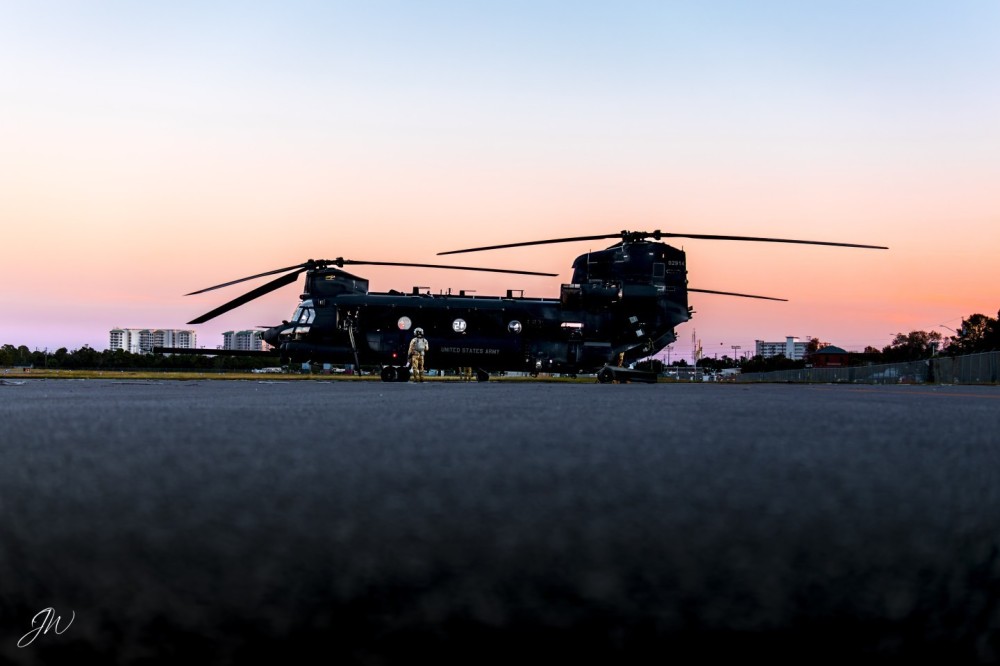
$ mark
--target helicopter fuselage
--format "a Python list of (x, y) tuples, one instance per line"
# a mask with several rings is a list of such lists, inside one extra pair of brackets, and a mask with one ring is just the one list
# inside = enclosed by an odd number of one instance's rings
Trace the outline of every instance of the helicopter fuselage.
[(643, 241), (617, 245), (576, 258), (572, 282), (561, 285), (560, 298), (526, 298), (511, 289), (505, 296), (431, 294), (414, 287), (413, 292), (368, 292), (368, 280), (329, 266), (308, 270), (305, 289), (292, 319), (266, 331), (263, 338), (290, 361), (343, 363), (389, 367), (405, 365), (408, 346), (415, 328), (421, 327), (431, 346), (424, 363), (431, 368), (473, 367), (486, 372), (507, 371), (574, 373), (593, 372), (603, 366), (632, 362), (656, 353), (675, 340), (674, 327), (691, 318), (687, 303), (685, 253), (664, 243)]

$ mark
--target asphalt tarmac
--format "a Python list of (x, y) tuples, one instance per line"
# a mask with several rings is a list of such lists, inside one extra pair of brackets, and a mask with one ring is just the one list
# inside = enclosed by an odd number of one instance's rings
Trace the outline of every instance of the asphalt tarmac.
[(0, 386), (0, 663), (216, 664), (256, 662), (353, 664), (538, 662), (681, 663), (760, 658), (775, 663), (913, 663), (995, 663), (1000, 657), (1000, 391), (999, 387), (680, 384), (441, 383), (202, 381), (28, 380)]

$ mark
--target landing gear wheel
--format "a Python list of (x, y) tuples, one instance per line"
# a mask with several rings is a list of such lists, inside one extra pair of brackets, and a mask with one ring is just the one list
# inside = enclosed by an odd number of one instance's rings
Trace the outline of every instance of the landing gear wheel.
[(612, 383), (614, 380), (614, 371), (609, 368), (604, 368), (598, 372), (597, 377), (598, 382), (603, 384)]
[(485, 382), (489, 381), (489, 374), (482, 370), (476, 370), (477, 382)]
[(386, 366), (382, 368), (380, 375), (382, 382), (392, 382), (399, 381), (398, 372), (398, 368), (394, 366)]

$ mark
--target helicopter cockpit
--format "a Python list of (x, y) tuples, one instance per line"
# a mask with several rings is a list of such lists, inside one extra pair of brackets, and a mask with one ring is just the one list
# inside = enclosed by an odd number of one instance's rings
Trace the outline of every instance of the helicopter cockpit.
[(301, 301), (288, 323), (305, 325), (306, 326), (311, 325), (315, 318), (315, 311), (312, 299)]
[(309, 299), (301, 301), (281, 332), (283, 338), (299, 339), (307, 335), (310, 331), (316, 315), (313, 301)]

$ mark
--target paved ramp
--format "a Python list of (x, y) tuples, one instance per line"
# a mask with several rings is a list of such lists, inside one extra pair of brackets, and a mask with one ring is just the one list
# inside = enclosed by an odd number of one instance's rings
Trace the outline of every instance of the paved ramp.
[[(854, 658), (988, 662), (1000, 656), (1000, 395), (996, 387), (883, 387), (686, 384), (594, 384), (203, 381), (163, 382), (32, 380), (0, 388), (0, 510), (4, 518), (0, 565), (0, 662), (49, 664), (89, 657), (108, 663), (242, 663), (251, 657), (289, 664), (316, 650), (320, 663), (410, 663), (419, 655), (463, 663), (585, 658), (634, 663), (760, 657), (788, 664)], [(17, 648), (36, 613), (48, 607), (73, 625)]]

